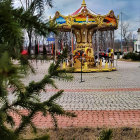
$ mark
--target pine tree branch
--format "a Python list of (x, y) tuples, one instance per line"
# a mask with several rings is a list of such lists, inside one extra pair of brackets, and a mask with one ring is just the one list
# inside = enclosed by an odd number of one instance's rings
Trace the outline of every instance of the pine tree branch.
[(51, 114), (53, 121), (55, 129), (57, 130), (58, 126), (57, 124), (57, 120), (54, 114), (52, 112)]
[(31, 120), (33, 117), (35, 113), (35, 112), (33, 109), (30, 114), (27, 116), (22, 117), (22, 122), (18, 128), (16, 128), (15, 133), (18, 137), (19, 135), (23, 130), (31, 121)]
[[(62, 90), (58, 91), (55, 95), (51, 96), (49, 100), (46, 102), (53, 102), (61, 96), (62, 96), (62, 95), (64, 91), (65, 90)], [(45, 102), (44, 103), (45, 105)]]

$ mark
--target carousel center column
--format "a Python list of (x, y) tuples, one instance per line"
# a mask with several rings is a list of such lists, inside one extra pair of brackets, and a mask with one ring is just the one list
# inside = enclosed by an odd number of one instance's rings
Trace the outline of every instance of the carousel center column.
[(76, 68), (80, 68), (81, 66), (80, 57), (79, 55), (81, 50), (83, 53), (83, 61), (82, 65), (86, 68), (88, 68), (93, 67), (94, 63), (94, 54), (92, 46), (92, 41), (93, 31), (95, 30), (91, 29), (91, 30), (86, 27), (88, 26), (83, 26), (79, 29), (74, 29), (74, 33), (76, 37), (76, 51), (75, 49), (73, 56), (74, 54), (74, 67)]

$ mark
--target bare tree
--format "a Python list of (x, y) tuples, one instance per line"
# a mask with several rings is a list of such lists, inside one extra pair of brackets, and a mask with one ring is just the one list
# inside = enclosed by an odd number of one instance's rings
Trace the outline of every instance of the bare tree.
[(123, 43), (123, 47), (124, 45), (126, 50), (127, 48), (127, 51), (131, 51), (129, 49), (130, 47), (132, 51), (132, 49), (134, 44), (133, 39), (133, 35), (131, 31), (130, 30), (129, 31), (130, 27), (128, 23), (122, 23), (122, 33)]
[(127, 23), (122, 23), (122, 36), (124, 41), (124, 45), (127, 46), (130, 41), (131, 43), (132, 39), (132, 32), (129, 31), (129, 24)]

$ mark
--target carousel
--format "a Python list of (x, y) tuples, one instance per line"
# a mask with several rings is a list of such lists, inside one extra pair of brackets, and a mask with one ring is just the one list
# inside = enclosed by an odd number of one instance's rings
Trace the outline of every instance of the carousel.
[[(61, 32), (65, 33), (64, 38), (68, 32), (70, 36), (68, 40), (70, 39), (71, 44), (69, 45), (70, 49), (71, 53), (68, 53), (72, 56), (70, 57), (69, 57), (67, 61), (63, 62), (63, 63), (62, 67), (66, 69), (73, 68), (74, 68), (74, 72), (80, 72), (82, 67), (82, 72), (92, 72), (107, 71), (111, 71), (116, 70), (116, 68), (114, 64), (114, 51), (113, 53), (114, 45), (114, 30), (118, 29), (118, 25), (119, 17), (114, 16), (114, 12), (112, 9), (107, 15), (103, 15), (97, 14), (88, 8), (85, 2), (85, 0), (83, 0), (81, 6), (77, 11), (70, 15), (66, 16), (62, 15), (58, 10), (55, 14), (54, 18), (52, 20), (56, 22), (58, 25), (58, 30)], [(56, 36), (55, 51), (57, 51), (57, 42), (58, 40)]]

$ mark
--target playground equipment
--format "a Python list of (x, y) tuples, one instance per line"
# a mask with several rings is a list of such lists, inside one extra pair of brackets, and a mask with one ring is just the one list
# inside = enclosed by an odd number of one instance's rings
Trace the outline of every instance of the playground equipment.
[[(75, 12), (72, 14), (68, 16), (64, 16), (60, 14), (61, 13), (57, 11), (53, 19), (52, 20), (57, 22), (58, 26), (58, 29), (63, 32), (71, 32), (72, 48), (72, 65), (75, 69), (75, 72), (80, 72), (81, 70), (81, 63), (82, 65), (83, 72), (106, 71), (109, 71), (116, 70), (113, 63), (114, 63), (114, 54), (113, 50), (114, 32), (118, 27), (118, 23), (119, 17), (114, 16), (114, 12), (112, 9), (107, 15), (103, 15), (97, 14), (89, 9), (86, 5), (85, 0), (83, 0), (81, 7)], [(110, 42), (108, 41), (110, 45), (111, 51), (106, 53), (107, 56), (103, 59), (105, 59), (105, 65), (104, 67), (102, 63), (103, 57), (99, 57), (100, 51), (102, 39), (100, 37), (102, 32), (107, 32), (110, 31), (110, 36), (109, 38)], [(74, 37), (73, 39), (73, 33), (76, 39), (76, 48), (74, 51), (73, 43)], [(94, 57), (94, 51), (95, 43), (97, 47), (97, 58)], [(80, 53), (82, 51), (83, 51), (82, 58), (82, 64), (81, 61)], [(94, 40), (93, 42), (93, 36), (96, 36)], [(62, 65), (66, 68), (69, 68), (65, 65)]]

